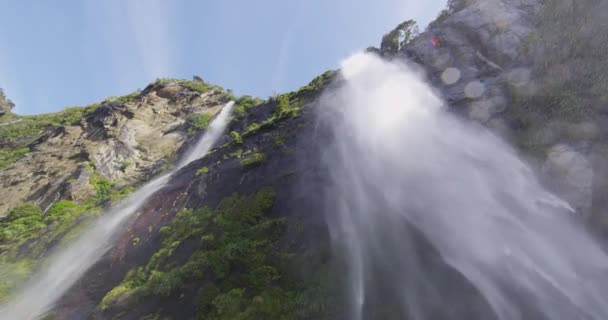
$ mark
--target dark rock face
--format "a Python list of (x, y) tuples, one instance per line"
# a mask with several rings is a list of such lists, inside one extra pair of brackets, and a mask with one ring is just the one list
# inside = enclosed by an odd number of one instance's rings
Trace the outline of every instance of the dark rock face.
[[(219, 148), (208, 156), (191, 164), (174, 175), (168, 185), (156, 193), (131, 222), (115, 248), (102, 259), (64, 298), (55, 311), (63, 319), (106, 319), (121, 314), (121, 319), (137, 319), (161, 309), (164, 315), (169, 315), (176, 319), (192, 319), (195, 314), (195, 297), (198, 286), (184, 289), (185, 299), (173, 296), (161, 298), (151, 297), (122, 309), (119, 305), (104, 311), (97, 307), (103, 296), (122, 280), (128, 270), (136, 266), (145, 265), (150, 257), (160, 248), (161, 241), (158, 231), (160, 227), (167, 224), (178, 211), (184, 208), (196, 209), (216, 206), (220, 200), (233, 194), (252, 194), (264, 187), (272, 187), (276, 192), (276, 199), (269, 215), (286, 218), (288, 232), (282, 242), (284, 246), (293, 246), (294, 252), (306, 252), (327, 244), (328, 234), (323, 215), (323, 189), (326, 175), (319, 166), (319, 133), (316, 127), (316, 118), (312, 105), (303, 109), (299, 117), (283, 121), (271, 129), (262, 130), (244, 140), (243, 144)], [(238, 149), (255, 151), (266, 155), (266, 160), (254, 166), (243, 166), (240, 159), (232, 154)], [(255, 121), (267, 117), (273, 110), (275, 102), (254, 108), (247, 121)], [(176, 255), (171, 259), (186, 259), (198, 246), (194, 245)], [(246, 126), (248, 122), (236, 122), (230, 130)], [(197, 175), (197, 169), (208, 167), (208, 173)], [(277, 134), (284, 138), (282, 145), (276, 144)], [(132, 245), (134, 237), (139, 239), (137, 246)]]

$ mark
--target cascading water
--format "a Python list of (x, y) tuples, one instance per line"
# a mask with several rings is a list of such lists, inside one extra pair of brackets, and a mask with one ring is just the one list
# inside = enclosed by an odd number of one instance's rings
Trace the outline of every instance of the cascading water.
[(349, 319), (565, 319), (608, 319), (608, 256), (575, 219), (575, 214), (568, 204), (543, 189), (528, 166), (522, 162), (508, 145), (479, 125), (464, 122), (446, 111), (442, 102), (414, 69), (405, 65), (385, 61), (372, 54), (356, 54), (343, 62), (341, 73), (343, 81), (322, 97), (320, 121), (325, 123), (334, 137), (324, 152), (324, 163), (331, 173), (332, 184), (327, 195), (328, 222), (334, 248), (342, 255), (348, 274)]
[(121, 229), (121, 225), (130, 217), (157, 191), (165, 185), (173, 173), (193, 161), (206, 155), (222, 134), (229, 122), (234, 102), (229, 102), (212, 122), (203, 136), (183, 157), (176, 167), (169, 172), (151, 181), (145, 185), (127, 199), (107, 212), (76, 240), (72, 244), (53, 255), (33, 277), (26, 283), (21, 291), (17, 293), (15, 297), (0, 307), (0, 319), (13, 320), (21, 320), (36, 319), (44, 315), (61, 296), (102, 256), (112, 247), (114, 237)]

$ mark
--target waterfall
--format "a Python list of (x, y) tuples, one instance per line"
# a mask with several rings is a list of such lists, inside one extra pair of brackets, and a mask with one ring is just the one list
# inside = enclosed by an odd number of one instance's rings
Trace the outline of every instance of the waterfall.
[(230, 116), (235, 102), (229, 102), (212, 122), (208, 129), (200, 139), (183, 157), (175, 169), (147, 183), (136, 192), (101, 216), (96, 222), (75, 241), (52, 256), (45, 262), (37, 273), (33, 275), (16, 295), (4, 305), (0, 306), (0, 319), (13, 320), (21, 320), (36, 319), (44, 315), (63, 294), (91, 267), (113, 246), (115, 237), (120, 230), (122, 225), (156, 192), (166, 184), (173, 173), (195, 160), (205, 156), (221, 136), (230, 120)]
[(347, 274), (348, 319), (480, 319), (522, 320), (533, 319), (608, 319), (608, 257), (580, 223), (569, 205), (543, 188), (530, 168), (521, 160), (510, 146), (479, 125), (465, 121), (448, 112), (443, 102), (413, 66), (385, 61), (375, 55), (360, 53), (349, 58), (342, 63), (341, 81), (321, 98), (319, 120), (331, 133), (332, 138), (323, 151), (323, 161), (331, 176), (331, 185), (326, 195), (327, 219), (335, 252), (340, 256)]

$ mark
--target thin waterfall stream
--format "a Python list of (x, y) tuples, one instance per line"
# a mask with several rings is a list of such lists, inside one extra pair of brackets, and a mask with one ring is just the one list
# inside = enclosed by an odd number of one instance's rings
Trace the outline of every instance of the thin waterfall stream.
[(139, 190), (105, 213), (87, 230), (69, 245), (52, 255), (32, 277), (28, 280), (17, 294), (5, 304), (0, 306), (0, 319), (12, 320), (19, 319), (27, 320), (36, 319), (44, 315), (63, 294), (91, 267), (113, 246), (116, 234), (121, 230), (121, 226), (156, 192), (162, 188), (169, 180), (173, 173), (207, 154), (221, 136), (229, 122), (234, 103), (232, 101), (226, 104), (197, 143), (186, 152), (175, 168), (145, 184)]

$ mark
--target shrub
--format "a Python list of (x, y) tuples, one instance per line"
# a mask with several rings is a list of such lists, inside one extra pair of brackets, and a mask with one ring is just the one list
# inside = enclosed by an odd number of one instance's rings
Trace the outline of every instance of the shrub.
[(234, 113), (235, 118), (239, 119), (245, 117), (249, 109), (258, 106), (264, 102), (264, 101), (258, 98), (254, 98), (250, 96), (243, 96), (236, 100), (235, 105)]
[(278, 133), (275, 137), (274, 144), (277, 148), (278, 147), (284, 146), (286, 138), (285, 134), (283, 133)]
[(196, 175), (199, 176), (199, 175), (208, 173), (209, 171), (208, 167), (204, 166), (206, 167), (203, 167), (198, 170), (197, 169)]
[(201, 130), (205, 130), (208, 128), (212, 118), (212, 116), (206, 113), (202, 113), (200, 114), (191, 114), (186, 117), (186, 122), (188, 127), (187, 131), (189, 136), (195, 135), (197, 131)]
[(124, 104), (129, 103), (134, 101), (141, 96), (141, 91), (138, 90), (130, 94), (118, 97), (111, 97), (106, 99), (106, 101), (110, 101), (115, 102), (122, 104)]
[(247, 135), (257, 132), (261, 127), (261, 125), (257, 123), (252, 123), (246, 128), (244, 134)]
[(244, 167), (248, 167), (257, 165), (263, 163), (266, 159), (266, 155), (263, 153), (254, 153), (253, 155), (244, 159), (240, 161), (241, 166)]
[(198, 81), (182, 81), (180, 84), (186, 88), (199, 93), (204, 93), (208, 91), (214, 87), (204, 82)]
[(5, 245), (11, 242), (19, 242), (31, 238), (39, 231), (45, 228), (44, 218), (40, 207), (34, 204), (28, 203), (17, 206), (11, 210), (6, 218), (0, 221), (0, 244)]
[(95, 191), (95, 196), (93, 197), (93, 201), (98, 204), (100, 204), (110, 200), (113, 192), (113, 188), (115, 184), (114, 182), (108, 179), (97, 176), (99, 175), (94, 175), (89, 179), (89, 183), (94, 187)]
[(242, 144), (243, 142), (243, 140), (240, 134), (236, 131), (231, 131), (230, 134), (231, 137), (234, 142), (238, 144)]

